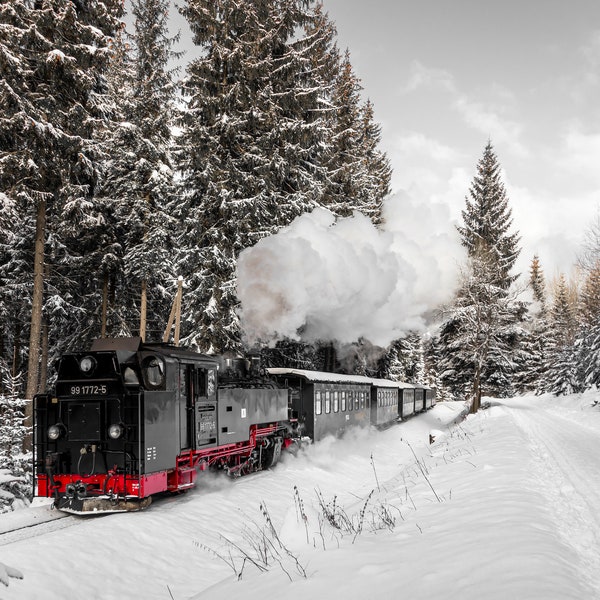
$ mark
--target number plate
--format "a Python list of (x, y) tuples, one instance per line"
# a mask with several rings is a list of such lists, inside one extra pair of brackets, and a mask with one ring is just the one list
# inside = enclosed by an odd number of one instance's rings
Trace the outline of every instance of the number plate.
[(90, 383), (81, 383), (59, 382), (57, 384), (57, 396), (70, 396), (74, 397), (91, 396), (104, 396), (111, 393), (109, 385), (105, 383), (100, 383), (96, 384)]

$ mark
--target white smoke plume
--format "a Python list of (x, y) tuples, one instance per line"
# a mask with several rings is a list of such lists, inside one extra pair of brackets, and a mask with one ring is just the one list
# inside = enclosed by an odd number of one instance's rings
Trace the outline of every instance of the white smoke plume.
[(426, 325), (426, 315), (449, 298), (455, 287), (463, 254), (447, 206), (415, 203), (405, 193), (386, 199), (383, 215), (386, 224), (379, 230), (363, 214), (355, 213), (352, 217), (336, 219), (328, 210), (320, 208), (299, 217), (289, 226), (242, 252), (238, 258), (237, 292), (241, 305), (241, 322), (249, 343), (271, 341), (286, 338), (308, 341), (327, 340), (350, 343), (362, 338), (382, 348), (411, 330), (422, 330)]

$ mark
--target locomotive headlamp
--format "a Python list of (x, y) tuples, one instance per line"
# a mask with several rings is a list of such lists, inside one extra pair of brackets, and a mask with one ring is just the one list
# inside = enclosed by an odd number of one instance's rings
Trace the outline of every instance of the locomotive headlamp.
[(111, 424), (108, 430), (108, 434), (111, 439), (115, 440), (121, 438), (124, 432), (124, 427), (120, 424)]
[(96, 366), (96, 360), (91, 356), (85, 356), (80, 360), (79, 365), (81, 372), (87, 375), (92, 373)]
[(65, 428), (62, 424), (58, 423), (50, 426), (47, 431), (47, 435), (49, 439), (53, 441), (57, 440), (63, 436), (65, 432)]

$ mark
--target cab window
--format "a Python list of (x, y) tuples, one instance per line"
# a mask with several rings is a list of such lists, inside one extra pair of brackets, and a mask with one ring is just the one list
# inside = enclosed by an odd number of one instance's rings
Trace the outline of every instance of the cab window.
[(142, 371), (144, 380), (148, 388), (153, 389), (164, 389), (165, 385), (165, 368), (163, 360), (157, 356), (150, 356), (145, 358), (142, 364)]

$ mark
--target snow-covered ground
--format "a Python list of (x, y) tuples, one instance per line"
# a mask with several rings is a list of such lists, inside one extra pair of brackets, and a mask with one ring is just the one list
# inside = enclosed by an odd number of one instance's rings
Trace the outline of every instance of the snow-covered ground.
[[(382, 432), (358, 430), (339, 440), (328, 439), (295, 456), (289, 456), (272, 471), (235, 480), (212, 476), (190, 493), (156, 502), (146, 512), (84, 519), (68, 517), (19, 534), (0, 533), (0, 561), (22, 571), (24, 580), (13, 579), (0, 595), (4, 600), (59, 599), (229, 600), (233, 598), (340, 599), (390, 598), (463, 600), (558, 599), (594, 600), (600, 597), (600, 408), (592, 405), (600, 393), (562, 398), (528, 397), (493, 402), (490, 408), (454, 426), (448, 426), (463, 407), (459, 404), (440, 404), (428, 413)], [(0, 531), (10, 530), (11, 520), (25, 517), (14, 513), (0, 516)], [(430, 431), (438, 431), (435, 444), (428, 444)], [(35, 517), (39, 509), (18, 511)]]

